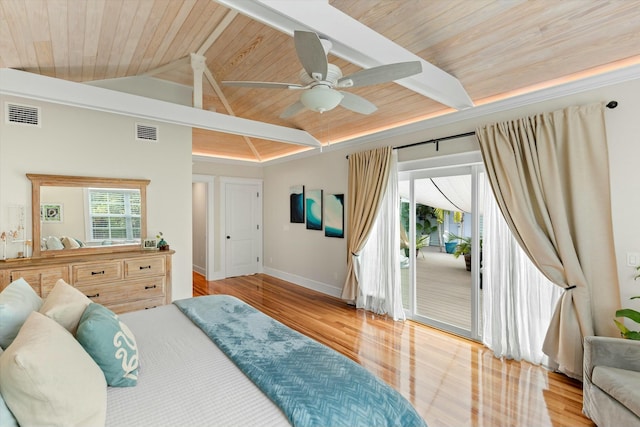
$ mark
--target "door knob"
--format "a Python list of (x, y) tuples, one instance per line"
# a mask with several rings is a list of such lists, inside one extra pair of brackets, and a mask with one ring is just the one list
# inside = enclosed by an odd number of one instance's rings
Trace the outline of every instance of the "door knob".
[(230, 239), (230, 236), (226, 236), (226, 239)]

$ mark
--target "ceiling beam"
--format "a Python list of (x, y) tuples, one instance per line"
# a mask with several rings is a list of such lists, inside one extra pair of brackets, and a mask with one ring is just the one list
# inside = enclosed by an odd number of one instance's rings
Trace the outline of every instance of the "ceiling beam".
[(473, 107), (473, 102), (458, 79), (390, 40), (322, 0), (304, 1), (278, 0), (216, 0), (217, 2), (280, 31), (293, 36), (294, 30), (308, 30), (316, 32), (321, 38), (326, 38), (332, 42), (331, 53), (363, 68), (367, 68), (392, 63), (410, 61), (420, 61), (423, 69), (420, 74), (395, 81), (399, 84), (413, 91), (450, 107), (461, 110)]
[(215, 28), (204, 43), (199, 48), (196, 53), (199, 55), (204, 55), (211, 46), (220, 36), (238, 14), (238, 12), (234, 10), (229, 10), (220, 22)]
[[(238, 14), (238, 12), (234, 10), (229, 10), (220, 22), (215, 28), (204, 43), (200, 47), (195, 54), (204, 57), (204, 55), (213, 44), (220, 36)], [(215, 78), (206, 64), (206, 58), (205, 60), (205, 67), (203, 71), (206, 78), (226, 110), (229, 115), (236, 116)], [(251, 140), (247, 136), (243, 135), (244, 140), (258, 161), (263, 160)]]
[(64, 105), (157, 121), (167, 123), (231, 134), (241, 135), (303, 146), (321, 147), (321, 143), (306, 131), (231, 116), (150, 98), (102, 88), (7, 68), (0, 68), (0, 94), (54, 103)]
[[(225, 96), (215, 78), (208, 67), (205, 64), (204, 74), (207, 80), (212, 87), (214, 91), (225, 108), (228, 114), (235, 117), (236, 116), (231, 106), (228, 102)], [(245, 135), (243, 135), (243, 138), (253, 153), (260, 162), (262, 159), (259, 153), (249, 138)]]

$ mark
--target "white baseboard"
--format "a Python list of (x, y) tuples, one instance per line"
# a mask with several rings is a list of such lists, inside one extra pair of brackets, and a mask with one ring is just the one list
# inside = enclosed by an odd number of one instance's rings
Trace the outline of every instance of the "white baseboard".
[(223, 273), (221, 272), (223, 271), (213, 271), (207, 279), (208, 281), (217, 280), (221, 280), (225, 278)]
[(267, 267), (264, 267), (264, 273), (280, 279), (288, 281), (297, 285), (339, 298), (343, 289), (310, 279)]
[(203, 275), (204, 277), (206, 274), (206, 268), (204, 267), (198, 266), (194, 264), (192, 266), (192, 270), (199, 274)]

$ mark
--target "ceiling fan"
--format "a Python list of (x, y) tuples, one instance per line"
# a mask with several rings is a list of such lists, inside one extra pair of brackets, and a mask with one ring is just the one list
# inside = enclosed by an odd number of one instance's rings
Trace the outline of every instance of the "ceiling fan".
[(340, 67), (328, 63), (327, 55), (332, 45), (329, 40), (322, 39), (314, 32), (295, 30), (294, 35), (294, 41), (297, 55), (303, 67), (299, 74), (302, 84), (271, 82), (245, 81), (223, 81), (222, 85), (243, 87), (303, 90), (300, 100), (290, 106), (281, 114), (279, 118), (288, 118), (304, 110), (308, 109), (322, 113), (331, 110), (339, 105), (352, 111), (362, 114), (370, 114), (378, 109), (374, 104), (360, 96), (338, 89), (371, 85), (392, 81), (411, 76), (422, 72), (422, 64), (418, 61), (403, 62), (383, 65), (362, 70), (343, 77)]

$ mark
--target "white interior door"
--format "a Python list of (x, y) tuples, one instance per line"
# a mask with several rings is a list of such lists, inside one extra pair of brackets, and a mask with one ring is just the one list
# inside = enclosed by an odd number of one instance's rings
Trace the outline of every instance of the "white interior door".
[(262, 250), (261, 199), (261, 183), (251, 182), (226, 182), (224, 186), (225, 199), (225, 277), (229, 277), (253, 274), (260, 272)]

